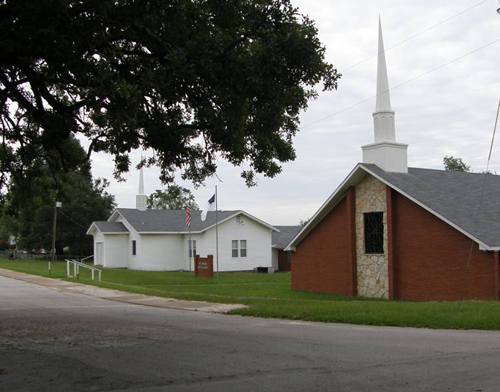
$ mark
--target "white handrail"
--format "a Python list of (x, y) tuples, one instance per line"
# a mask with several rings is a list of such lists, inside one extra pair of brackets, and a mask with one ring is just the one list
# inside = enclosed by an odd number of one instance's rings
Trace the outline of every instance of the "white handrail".
[[(101, 281), (102, 271), (101, 269), (96, 268), (96, 267), (85, 264), (76, 260), (72, 260), (66, 259), (66, 276), (69, 278), (75, 278), (79, 279), (79, 273), (80, 267), (86, 268), (90, 270), (91, 270), (91, 274), (92, 280), (95, 280), (95, 273), (97, 270), (98, 274), (98, 281)], [(71, 265), (73, 265), (73, 275), (71, 272)]]
[(86, 257), (80, 259), (80, 262), (84, 262), (86, 260), (90, 259), (94, 257), (94, 255), (90, 255)]

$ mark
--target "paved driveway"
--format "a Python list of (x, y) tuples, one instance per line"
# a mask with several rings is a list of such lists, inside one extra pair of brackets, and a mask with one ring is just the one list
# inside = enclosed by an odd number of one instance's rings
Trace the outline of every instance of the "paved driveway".
[(66, 293), (0, 276), (0, 391), (7, 391), (256, 391), (469, 391), (500, 391), (500, 333), (448, 331), (372, 327), (269, 320), (165, 309), (119, 303), (77, 294)]

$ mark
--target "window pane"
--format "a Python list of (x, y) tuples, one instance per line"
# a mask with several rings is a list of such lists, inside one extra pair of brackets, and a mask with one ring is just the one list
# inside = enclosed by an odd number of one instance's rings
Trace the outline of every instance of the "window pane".
[(136, 242), (134, 239), (132, 242), (132, 255), (136, 255)]
[(243, 257), (247, 257), (247, 241), (245, 240), (241, 240), (240, 243), (240, 256)]
[(238, 241), (236, 240), (232, 240), (232, 257), (238, 257)]
[(370, 213), (364, 213), (364, 231), (365, 249), (365, 253), (370, 254), (380, 254), (384, 253), (384, 236), (383, 213), (381, 212), (374, 212)]
[(188, 257), (195, 257), (197, 253), (196, 252), (196, 240), (188, 240)]

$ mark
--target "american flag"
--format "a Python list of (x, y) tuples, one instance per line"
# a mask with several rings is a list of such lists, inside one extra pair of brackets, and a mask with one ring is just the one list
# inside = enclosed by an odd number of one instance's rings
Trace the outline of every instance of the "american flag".
[(186, 217), (186, 227), (188, 227), (188, 229), (191, 225), (191, 212), (189, 207), (185, 209)]

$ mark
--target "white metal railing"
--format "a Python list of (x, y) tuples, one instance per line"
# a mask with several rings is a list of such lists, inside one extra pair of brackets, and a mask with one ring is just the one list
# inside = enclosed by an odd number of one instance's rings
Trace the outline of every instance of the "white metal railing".
[[(91, 273), (92, 280), (95, 280), (95, 272), (99, 273), (98, 274), (98, 281), (101, 281), (102, 270), (90, 265), (86, 264), (83, 263), (76, 260), (72, 260), (66, 259), (66, 276), (69, 278), (79, 278), (80, 268), (81, 267), (88, 269), (92, 272)], [(71, 273), (71, 266), (73, 266), (73, 273)]]
[(80, 262), (84, 262), (88, 260), (93, 258), (94, 256), (95, 255), (91, 255), (80, 259)]

